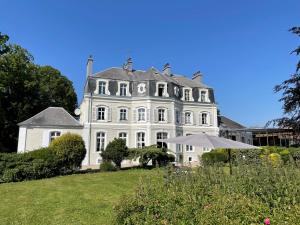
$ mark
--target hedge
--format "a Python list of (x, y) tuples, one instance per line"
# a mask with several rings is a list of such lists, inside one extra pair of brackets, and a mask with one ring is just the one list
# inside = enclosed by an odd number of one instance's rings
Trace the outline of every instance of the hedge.
[(0, 153), (0, 182), (16, 182), (26, 180), (32, 180), (51, 177), (71, 173), (79, 169), (86, 152), (82, 138), (78, 135), (68, 133), (54, 140), (48, 148), (43, 148), (21, 154), (11, 153)]

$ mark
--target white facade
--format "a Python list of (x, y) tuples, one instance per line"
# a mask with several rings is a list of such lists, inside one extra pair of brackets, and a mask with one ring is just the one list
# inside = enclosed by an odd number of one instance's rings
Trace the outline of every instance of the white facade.
[[(87, 153), (82, 165), (87, 166), (97, 166), (101, 161), (100, 152), (112, 139), (120, 137), (126, 139), (126, 143), (129, 148), (134, 148), (156, 144), (161, 145), (160, 139), (192, 134), (203, 132), (213, 135), (218, 135), (217, 112), (217, 107), (214, 102), (212, 89), (203, 84), (199, 79), (199, 72), (194, 80), (190, 80), (184, 77), (170, 74), (170, 68), (168, 64), (168, 74), (160, 72), (152, 68), (147, 71), (132, 71), (132, 61), (128, 60), (127, 64), (122, 68), (112, 68), (99, 73), (92, 74), (92, 59), (89, 59), (87, 69), (87, 79), (83, 99), (80, 105), (80, 117), (79, 122), (81, 127), (71, 127), (66, 128), (57, 126), (51, 127), (34, 127), (26, 125), (20, 125), (18, 152), (35, 149), (42, 146), (47, 146), (51, 139), (50, 135), (53, 131), (78, 133), (82, 135), (86, 145)], [(209, 149), (164, 143), (177, 158), (185, 164), (198, 164), (200, 155)]]

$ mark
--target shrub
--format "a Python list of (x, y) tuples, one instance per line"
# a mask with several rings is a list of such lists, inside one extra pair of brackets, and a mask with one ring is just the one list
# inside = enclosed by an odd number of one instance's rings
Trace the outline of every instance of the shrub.
[(218, 164), (222, 163), (226, 163), (228, 160), (228, 155), (227, 151), (220, 149), (218, 150), (214, 150), (210, 152), (204, 153), (202, 156), (202, 161), (203, 165), (207, 166), (210, 165)]
[(100, 166), (100, 171), (106, 172), (111, 171), (117, 171), (118, 168), (109, 161), (105, 161), (101, 163)]
[(285, 150), (280, 151), (280, 153), (279, 153), (281, 157), (281, 159), (282, 159), (284, 163), (286, 163), (292, 160), (291, 157), (293, 156), (290, 155), (290, 151), (287, 149), (283, 149)]
[(85, 147), (84, 142), (81, 136), (76, 134), (67, 133), (53, 140), (50, 145), (50, 148), (54, 151), (58, 158), (61, 163), (61, 169), (64, 171), (70, 171), (75, 170), (81, 167), (82, 160), (83, 160), (86, 154), (86, 150)]
[(276, 153), (271, 153), (268, 157), (268, 158), (270, 162), (273, 166), (277, 166), (281, 164), (282, 162), (280, 154)]
[(104, 161), (113, 161), (119, 169), (121, 167), (121, 163), (128, 155), (128, 148), (127, 148), (125, 140), (119, 138), (115, 138), (114, 140), (108, 143), (105, 150), (101, 153), (101, 157), (102, 157)]
[(158, 149), (156, 145), (153, 145), (142, 148), (129, 149), (129, 159), (139, 159), (140, 162), (143, 167), (146, 167), (151, 160), (152, 162), (153, 167), (154, 166), (158, 164), (160, 166), (165, 166), (169, 163), (175, 161), (175, 156), (171, 154), (168, 153), (168, 149), (164, 148), (159, 148)]

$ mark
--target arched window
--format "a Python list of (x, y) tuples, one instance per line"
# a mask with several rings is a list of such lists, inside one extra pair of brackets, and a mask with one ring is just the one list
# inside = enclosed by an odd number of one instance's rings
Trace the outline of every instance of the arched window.
[(208, 117), (207, 113), (202, 113), (201, 120), (202, 124), (208, 124), (208, 120), (207, 122), (208, 119)]
[(145, 109), (146, 108), (139, 108), (138, 111), (138, 121), (145, 121), (146, 120)]
[(127, 133), (125, 132), (120, 132), (119, 134), (119, 138), (125, 140), (125, 144), (127, 145)]
[(143, 132), (138, 132), (137, 135), (136, 139), (137, 138), (136, 144), (137, 142), (137, 148), (141, 148), (145, 147), (145, 133)]
[(123, 108), (121, 109), (120, 110), (120, 120), (122, 121), (127, 120), (127, 109)]
[(104, 150), (105, 146), (105, 133), (103, 132), (97, 132), (96, 135), (96, 152), (99, 152)]
[(99, 107), (98, 109), (97, 120), (105, 120), (105, 107)]
[(162, 141), (165, 139), (167, 139), (168, 135), (168, 133), (166, 132), (158, 132), (157, 135), (157, 147), (160, 148), (166, 148), (168, 147), (166, 142)]

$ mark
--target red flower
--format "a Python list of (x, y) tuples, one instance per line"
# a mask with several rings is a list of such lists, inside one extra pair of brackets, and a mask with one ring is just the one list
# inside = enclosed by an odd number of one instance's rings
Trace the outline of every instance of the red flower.
[(270, 220), (271, 219), (267, 218), (264, 220), (264, 224), (266, 225), (270, 225)]

